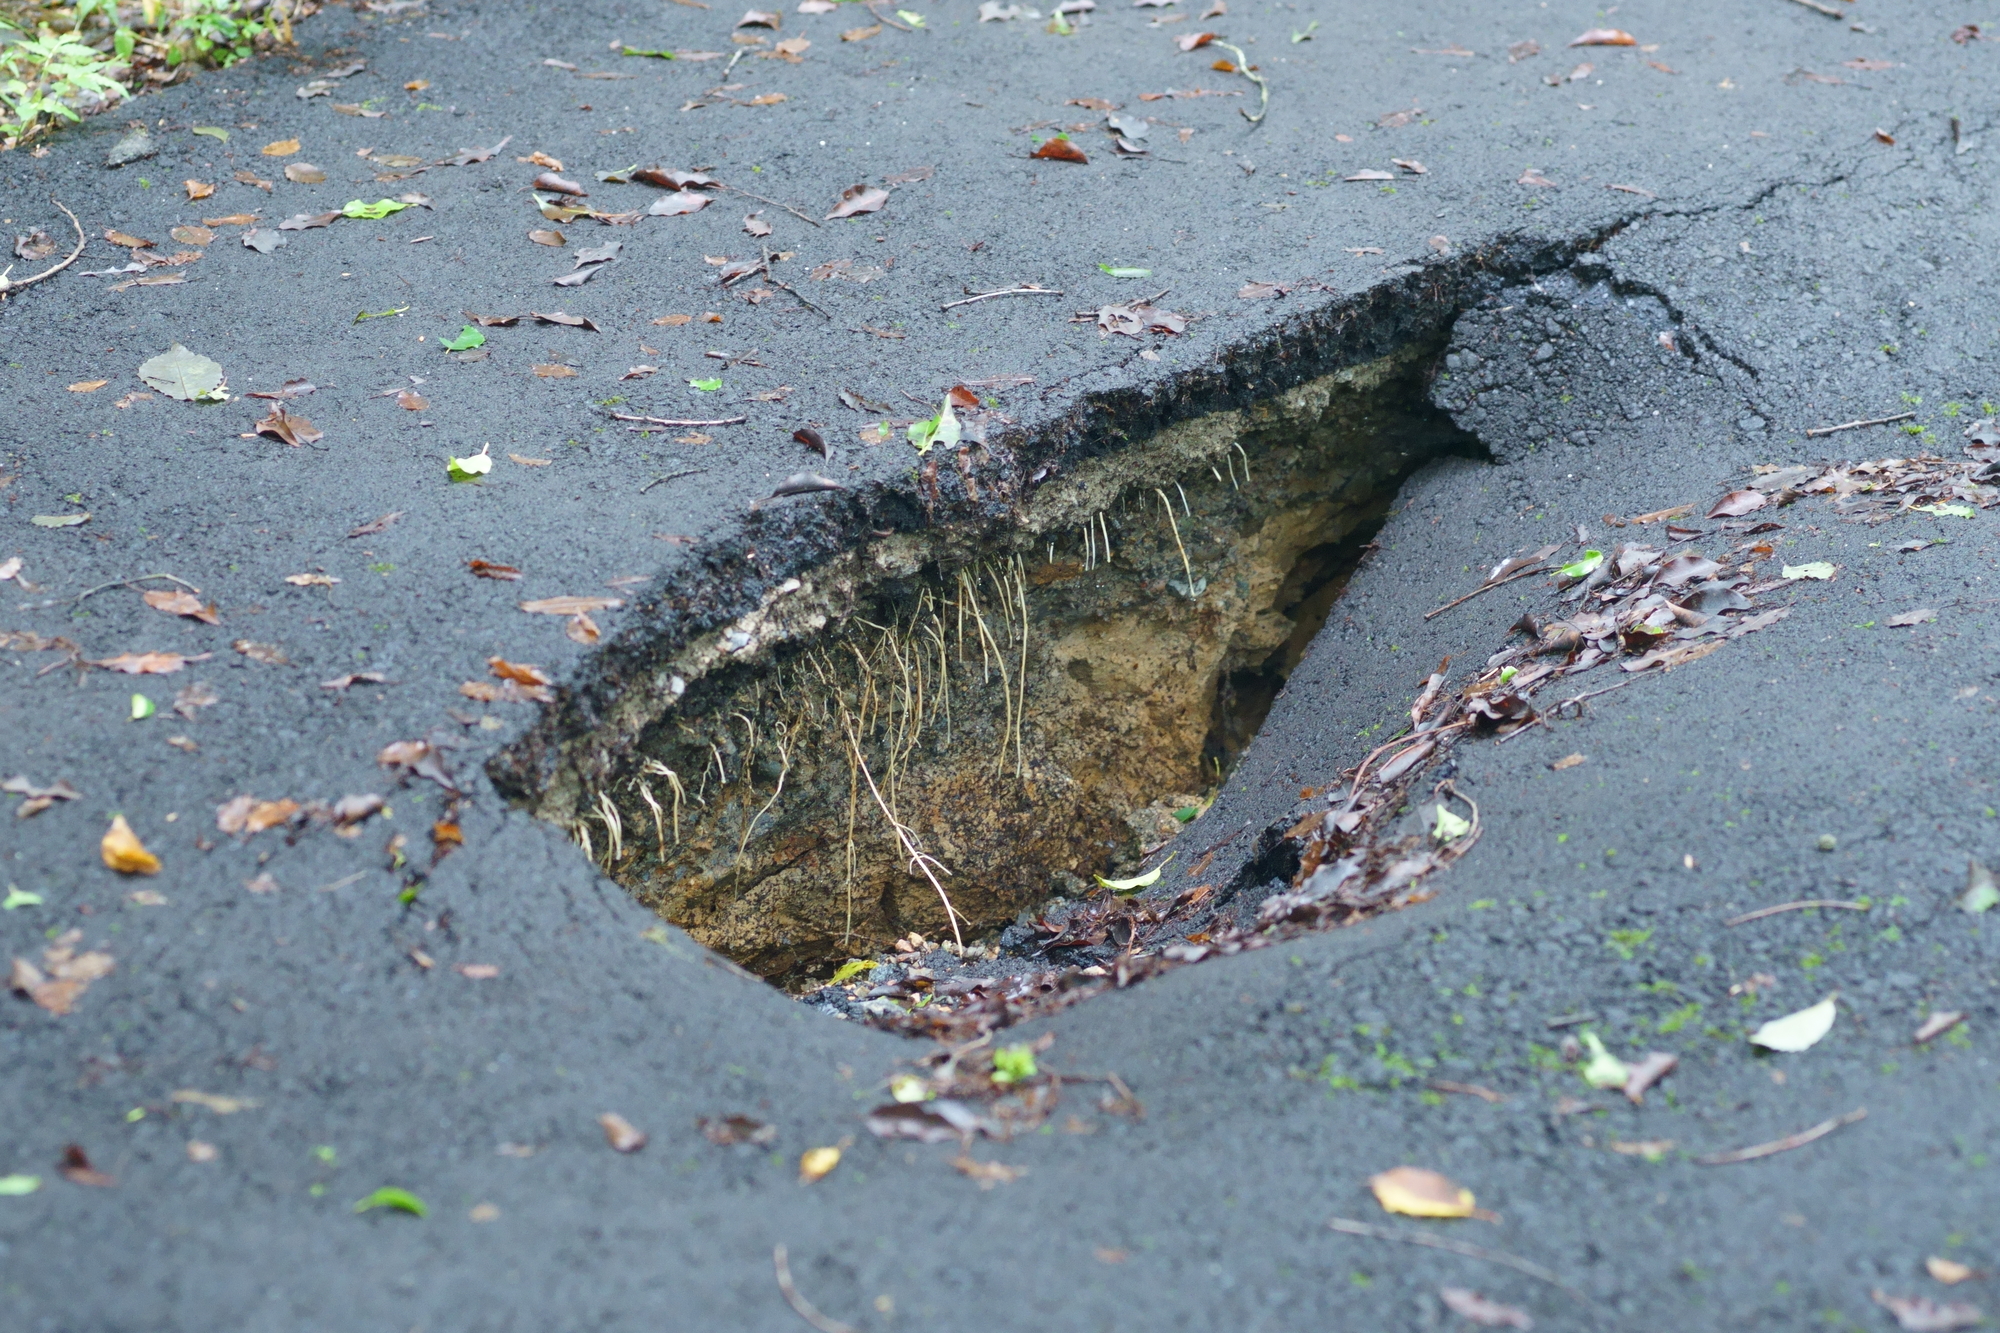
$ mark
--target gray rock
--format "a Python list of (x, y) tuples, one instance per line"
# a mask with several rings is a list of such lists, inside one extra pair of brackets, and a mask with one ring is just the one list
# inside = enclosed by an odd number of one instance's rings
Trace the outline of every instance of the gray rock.
[(105, 162), (106, 168), (118, 168), (133, 162), (152, 157), (158, 153), (159, 147), (145, 127), (141, 126), (132, 129), (118, 140), (108, 152)]

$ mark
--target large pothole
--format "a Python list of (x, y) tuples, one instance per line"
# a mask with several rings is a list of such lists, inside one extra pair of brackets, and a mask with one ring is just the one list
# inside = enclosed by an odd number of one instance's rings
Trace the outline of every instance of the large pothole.
[(843, 958), (878, 953), (911, 931), (948, 939), (956, 926), (967, 941), (1011, 923), (1020, 912), (1131, 863), (1171, 836), (1247, 743), (1332, 605), (1405, 475), (1430, 458), (1477, 447), (1425, 404), (1424, 377), (1437, 348), (1415, 347), (1308, 382), (1264, 403), (1191, 419), (1043, 482), (1004, 531), (949, 528), (877, 539), (777, 588), (758, 610), (681, 648), (628, 709), (643, 709), (614, 781), (588, 797), (584, 819), (545, 803), (637, 898), (708, 946), (765, 976), (795, 986), (812, 982)]

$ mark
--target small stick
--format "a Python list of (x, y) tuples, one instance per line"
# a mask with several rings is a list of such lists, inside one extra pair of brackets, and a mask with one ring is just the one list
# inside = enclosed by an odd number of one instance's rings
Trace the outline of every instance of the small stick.
[(10, 280), (11, 266), (0, 272), (0, 302), (4, 302), (9, 292), (38, 282), (53, 276), (69, 266), (79, 257), (86, 244), (86, 236), (76, 215), (58, 200), (51, 196), (51, 201), (69, 217), (78, 234), (77, 246), (66, 259), (42, 272), (21, 280)]
[(1587, 1307), (1593, 1305), (1589, 1298), (1551, 1271), (1518, 1256), (1421, 1231), (1399, 1231), (1349, 1219), (1335, 1217), (1328, 1221), (1329, 1228), (1346, 1234), (1413, 1244), (1447, 1251), (1467, 1257), (1501, 1264), (1559, 1288)]
[(1640, 678), (1636, 676), (1613, 686), (1581, 694), (1559, 701), (1555, 706), (1555, 711), (1559, 712), (1568, 706), (1580, 704), (1587, 700), (1616, 691), (1636, 682)]
[(822, 307), (804, 296), (789, 284), (776, 278), (771, 268), (774, 256), (767, 247), (764, 252), (763, 273), (766, 280), (791, 295), (803, 305), (830, 320), (834, 319), (832, 315)]
[(1430, 1080), (1428, 1086), (1437, 1091), (1475, 1096), (1491, 1104), (1500, 1104), (1506, 1101), (1506, 1096), (1481, 1085), (1467, 1084), (1444, 1080)]
[(1869, 911), (1869, 905), (1856, 901), (1816, 899), (1790, 902), (1759, 909), (1727, 920), (1724, 926), (1731, 927), (1792, 910), (1812, 908), (1834, 908), (1859, 911)]
[(116, 587), (129, 587), (135, 584), (155, 579), (165, 579), (178, 584), (192, 593), (199, 594), (200, 589), (191, 583), (170, 574), (162, 573), (140, 576), (131, 579), (114, 581), (96, 586), (78, 595), (73, 602), (78, 603), (99, 592)]
[(1030, 285), (998, 290), (972, 295), (964, 299), (944, 304), (939, 308), (943, 311), (997, 297), (1020, 295), (1064, 295), (1063, 290), (1047, 289), (1032, 284)]
[(1695, 1163), (1703, 1165), (1724, 1165), (1753, 1160), (1800, 1147), (1822, 1138), (1840, 1128), (1866, 1118), (1866, 1108), (1858, 1108), (1847, 1114), (1827, 1120), (1807, 1129), (1780, 1139), (1746, 1148), (1710, 1154), (1695, 1158)]
[(614, 413), (610, 414), (614, 419), (639, 422), (655, 425), (677, 427), (698, 427), (740, 424), (747, 422), (747, 415), (723, 419), (681, 419), (661, 418), (639, 415)]
[(786, 1245), (774, 1245), (773, 1258), (776, 1280), (781, 1293), (788, 1304), (804, 1321), (821, 1333), (859, 1333), (854, 1327), (824, 1315), (797, 1291), (790, 1271)]
[[(1863, 428), (1896, 423), (1911, 419), (1916, 415), (1913, 411), (1878, 419), (1857, 420), (1826, 427), (1808, 428), (1805, 433), (1808, 438), (1815, 438), (1853, 429)], [(1839, 16), (1838, 11), (1826, 11)], [(1798, 0), (1799, 3), (1808, 3), (1808, 0)], [(1816, 5), (1810, 5), (1817, 9), (1822, 7)]]
[(637, 493), (642, 495), (655, 486), (667, 481), (695, 474), (704, 470), (699, 468), (690, 468), (675, 472), (659, 474), (641, 487)]
[(1429, 620), (1488, 591), (1524, 577), (1539, 573), (1549, 572), (1552, 566), (1538, 566), (1518, 571), (1501, 579), (1483, 584), (1471, 592), (1453, 601), (1426, 613), (1422, 619)]
[(913, 33), (915, 29), (883, 14), (878, 7), (882, 0), (867, 0), (865, 6), (873, 16), (882, 22), (898, 30)]
[(1838, 19), (1846, 18), (1845, 12), (1817, 0), (1795, 0), (1795, 2), (1826, 16)]
[(730, 185), (723, 184), (720, 188), (730, 192), (740, 194), (761, 203), (782, 209), (818, 228), (823, 225), (820, 221), (801, 211), (779, 201), (766, 198)]
[(1552, 1031), (1586, 1022), (1595, 1021), (1597, 1017), (1595, 1013), (1585, 1013), (1578, 1015), (1565, 1016), (1560, 1018), (1545, 1020), (1545, 1027)]

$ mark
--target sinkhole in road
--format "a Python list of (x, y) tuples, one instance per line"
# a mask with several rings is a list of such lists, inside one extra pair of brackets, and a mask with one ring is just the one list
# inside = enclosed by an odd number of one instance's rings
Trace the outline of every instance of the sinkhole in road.
[(1438, 349), (1412, 346), (1251, 405), (1191, 418), (1069, 469), (1036, 489), (1007, 529), (970, 534), (946, 527), (876, 539), (786, 583), (755, 612), (675, 654), (676, 694), (658, 701), (608, 785), (589, 796), (571, 832), (639, 900), (721, 954), (791, 990), (817, 986), (841, 960), (880, 953), (909, 931), (951, 939), (946, 897), (967, 943), (991, 936), (1023, 912), (1135, 863), (1176, 831), (1220, 784), (1342, 591), (1406, 476), (1440, 455), (1485, 452), (1428, 405), (1423, 388)]

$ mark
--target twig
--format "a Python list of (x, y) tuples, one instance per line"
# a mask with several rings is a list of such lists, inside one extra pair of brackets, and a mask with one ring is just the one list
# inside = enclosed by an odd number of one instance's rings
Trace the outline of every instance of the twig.
[(1703, 1165), (1724, 1165), (1753, 1160), (1800, 1147), (1822, 1138), (1838, 1129), (1866, 1118), (1867, 1112), (1864, 1107), (1841, 1116), (1827, 1120), (1807, 1129), (1780, 1139), (1746, 1148), (1710, 1154), (1695, 1158), (1695, 1163)]
[(1847, 16), (1844, 12), (1819, 0), (1794, 0), (1798, 3), (1823, 15), (1837, 19), (1842, 19)]
[(1553, 710), (1559, 713), (1563, 709), (1572, 705), (1579, 705), (1590, 699), (1616, 691), (1637, 682), (1640, 678), (1636, 676), (1613, 686), (1581, 694), (1559, 701)]
[(1433, 789), (1433, 796), (1437, 797), (1445, 793), (1466, 803), (1472, 812), (1471, 827), (1465, 835), (1454, 840), (1440, 851), (1440, 857), (1452, 861), (1461, 858), (1478, 840), (1483, 831), (1479, 808), (1471, 798), (1458, 791), (1453, 780), (1448, 778), (1439, 782)]
[(820, 221), (801, 211), (779, 201), (766, 198), (730, 185), (723, 184), (719, 187), (726, 191), (739, 194), (770, 206), (782, 209), (818, 228), (823, 225)]
[(884, 14), (879, 7), (881, 0), (867, 0), (865, 8), (880, 21), (898, 30), (906, 32), (915, 32), (914, 28)]
[(1427, 1086), (1437, 1091), (1467, 1095), (1477, 1097), (1491, 1104), (1501, 1104), (1507, 1100), (1505, 1096), (1481, 1085), (1467, 1084), (1444, 1080), (1430, 1080)]
[(747, 422), (747, 415), (723, 419), (679, 419), (661, 418), (639, 415), (614, 413), (610, 414), (614, 419), (639, 422), (655, 425), (674, 427), (697, 427), (742, 424)]
[(1558, 1030), (1562, 1028), (1596, 1020), (1597, 1016), (1593, 1011), (1578, 1015), (1571, 1015), (1545, 1021), (1545, 1027), (1551, 1030)]
[(80, 255), (86, 244), (86, 236), (76, 215), (58, 200), (51, 196), (51, 201), (69, 217), (78, 234), (77, 246), (65, 260), (38, 274), (18, 281), (9, 279), (12, 265), (0, 271), (0, 302), (4, 302), (8, 292), (36, 283), (52, 276), (71, 265)]
[(1502, 744), (1524, 733), (1539, 727), (1547, 728), (1548, 724), (1544, 715), (1537, 713), (1535, 717), (1514, 730), (1496, 740), (1495, 744)]
[(1466, 1257), (1502, 1264), (1560, 1289), (1588, 1307), (1595, 1305), (1586, 1295), (1546, 1268), (1512, 1254), (1421, 1231), (1399, 1231), (1349, 1219), (1336, 1217), (1329, 1220), (1328, 1227), (1339, 1232), (1371, 1238), (1408, 1243), (1451, 1252)]
[(699, 468), (689, 468), (676, 472), (659, 474), (640, 488), (637, 493), (643, 495), (653, 487), (664, 482), (699, 473), (704, 470)]
[(1261, 123), (1268, 109), (1269, 87), (1263, 77), (1251, 69), (1248, 59), (1242, 50), (1233, 44), (1213, 39), (1212, 44), (1228, 51), (1236, 58), (1236, 72), (1260, 88), (1260, 110), (1254, 115), (1239, 107), (1239, 112), (1253, 125)]
[(797, 1292), (789, 1267), (787, 1248), (782, 1244), (774, 1245), (773, 1258), (776, 1280), (781, 1293), (794, 1312), (820, 1333), (859, 1333), (855, 1327), (827, 1317)]
[(1793, 910), (1813, 908), (1834, 908), (1859, 911), (1868, 911), (1870, 905), (1855, 901), (1815, 899), (1790, 902), (1767, 907), (1743, 914), (1725, 921), (1725, 926), (1730, 927)]
[(173, 575), (162, 572), (123, 580), (113, 581), (90, 588), (73, 599), (74, 603), (78, 603), (99, 592), (116, 587), (128, 587), (154, 579), (165, 579), (178, 584), (193, 593), (199, 594), (200, 589), (194, 585)]
[(771, 269), (773, 255), (767, 248), (764, 252), (763, 274), (766, 280), (790, 294), (803, 305), (832, 321), (833, 317), (828, 311), (806, 297), (789, 284), (776, 278)]
[(1021, 295), (1065, 295), (1061, 290), (1041, 288), (1037, 285), (1027, 285), (972, 295), (964, 299), (943, 304), (940, 308), (943, 311), (998, 297)]
[(1425, 613), (1423, 619), (1428, 620), (1470, 600), (1488, 591), (1524, 577), (1539, 573), (1548, 572), (1554, 566), (1538, 566), (1519, 571), (1505, 577), (1485, 584), (1449, 603)]
[[(1809, 438), (1815, 438), (1853, 429), (1892, 424), (1911, 419), (1916, 415), (1913, 411), (1878, 419), (1856, 420), (1827, 427), (1809, 428), (1804, 433)], [(1809, 0), (1798, 0), (1800, 4)], [(1817, 4), (1812, 8), (1821, 8)]]

